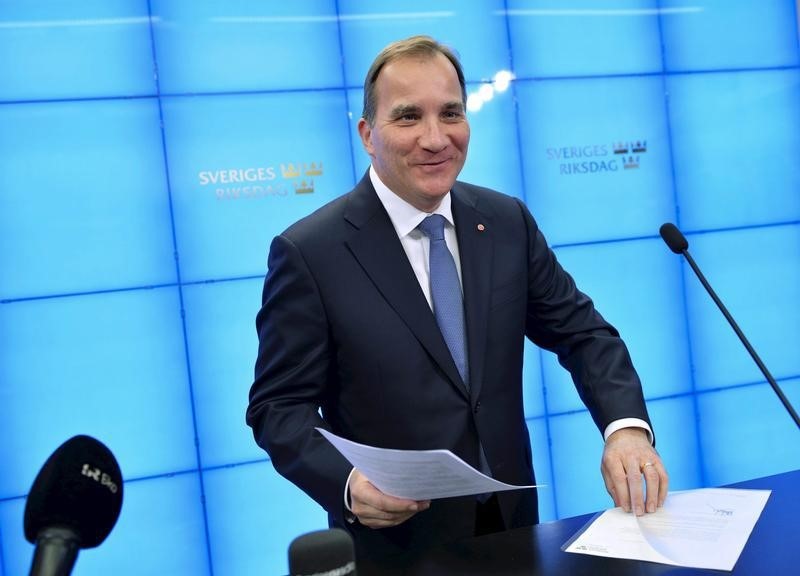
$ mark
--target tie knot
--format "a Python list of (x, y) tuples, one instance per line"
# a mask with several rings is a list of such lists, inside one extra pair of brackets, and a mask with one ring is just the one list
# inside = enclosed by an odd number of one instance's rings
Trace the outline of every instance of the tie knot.
[(433, 214), (427, 217), (417, 226), (421, 231), (432, 240), (444, 240), (444, 232), (445, 218), (439, 214)]

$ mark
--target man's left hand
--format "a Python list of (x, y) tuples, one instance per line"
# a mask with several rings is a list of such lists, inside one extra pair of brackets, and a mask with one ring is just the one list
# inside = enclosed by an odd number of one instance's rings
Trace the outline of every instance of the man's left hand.
[[(601, 464), (601, 470), (607, 490), (612, 497), (616, 506), (620, 506), (627, 512), (633, 511), (638, 517), (645, 512), (655, 512), (657, 507), (663, 506), (668, 490), (668, 476), (660, 457), (651, 445), (646, 431), (641, 428), (623, 428), (610, 435), (606, 441)], [(642, 481), (643, 475), (645, 482), (645, 490)]]

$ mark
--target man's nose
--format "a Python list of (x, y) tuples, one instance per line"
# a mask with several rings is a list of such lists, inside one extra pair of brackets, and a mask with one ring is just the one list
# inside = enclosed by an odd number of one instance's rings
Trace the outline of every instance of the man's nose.
[(425, 149), (434, 152), (440, 151), (446, 147), (448, 143), (448, 137), (438, 119), (425, 122), (423, 126), (423, 131), (420, 137), (419, 142), (420, 146)]

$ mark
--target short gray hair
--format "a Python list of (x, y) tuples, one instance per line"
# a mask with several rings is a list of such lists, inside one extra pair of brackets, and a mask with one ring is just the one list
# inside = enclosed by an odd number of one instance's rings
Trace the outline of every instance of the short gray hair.
[(434, 57), (438, 54), (444, 55), (453, 65), (456, 71), (462, 92), (462, 102), (466, 107), (466, 90), (464, 73), (457, 54), (449, 47), (438, 42), (430, 36), (416, 35), (403, 40), (394, 42), (385, 47), (376, 57), (367, 73), (364, 84), (364, 96), (362, 116), (371, 127), (373, 125), (377, 106), (375, 88), (376, 81), (383, 67), (393, 61), (406, 57)]

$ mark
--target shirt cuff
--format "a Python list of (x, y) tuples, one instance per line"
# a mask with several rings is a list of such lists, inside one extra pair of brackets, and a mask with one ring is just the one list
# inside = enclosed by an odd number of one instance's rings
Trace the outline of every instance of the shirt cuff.
[(348, 476), (345, 487), (344, 492), (344, 506), (346, 511), (345, 518), (347, 522), (351, 524), (355, 522), (356, 518), (352, 511), (351, 507), (350, 496), (350, 482), (355, 469), (354, 467)]
[(654, 439), (653, 433), (648, 423), (643, 420), (636, 418), (624, 418), (622, 419), (616, 420), (610, 423), (606, 428), (603, 435), (605, 441), (615, 432), (623, 428), (632, 427), (640, 428), (644, 429), (647, 433), (650, 444), (653, 445)]

